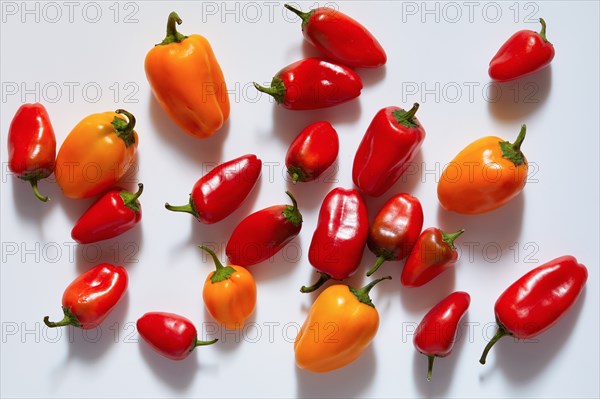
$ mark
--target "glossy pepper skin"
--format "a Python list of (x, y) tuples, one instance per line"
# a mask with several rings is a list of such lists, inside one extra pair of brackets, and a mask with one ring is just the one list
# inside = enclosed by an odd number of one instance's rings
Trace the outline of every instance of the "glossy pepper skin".
[(495, 302), (495, 313), (498, 330), (496, 334), (487, 345), (480, 359), (480, 364), (485, 364), (488, 352), (497, 341), (506, 335), (521, 339), (530, 339), (542, 333), (554, 325), (574, 304), (584, 288), (588, 275), (587, 269), (583, 264), (579, 264), (574, 256), (563, 256), (552, 260), (528, 272), (505, 290)]
[(50, 322), (48, 315), (43, 319), (47, 327), (60, 327), (69, 325), (85, 329), (92, 329), (102, 323), (123, 297), (126, 291), (128, 283), (128, 276), (126, 270), (121, 266), (114, 266), (110, 264), (104, 263), (96, 266), (76, 278), (65, 290), (62, 299), (62, 307), (65, 316), (60, 322)]
[(522, 30), (517, 32), (508, 39), (502, 46), (490, 62), (488, 72), (490, 77), (495, 81), (502, 82), (514, 80), (537, 71), (549, 65), (555, 55), (555, 50), (553, 45), (546, 39), (546, 23), (541, 17), (539, 20), (542, 26), (540, 33), (529, 30)]
[(331, 107), (352, 100), (360, 95), (363, 85), (359, 75), (348, 67), (330, 62), (319, 58), (307, 58), (287, 66), (278, 72), (273, 78), (270, 87), (263, 87), (254, 82), (254, 86), (259, 90), (274, 97), (277, 103), (288, 109), (295, 110), (310, 110)]
[(34, 195), (41, 201), (46, 202), (49, 198), (39, 193), (37, 184), (39, 180), (46, 178), (53, 173), (56, 155), (56, 140), (53, 128), (48, 113), (42, 104), (36, 103), (34, 104), (24, 104), (17, 110), (9, 128), (7, 145), (10, 171), (18, 177), (29, 182), (32, 187)]
[(223, 266), (214, 252), (210, 248), (203, 246), (199, 247), (205, 251), (212, 257), (216, 267), (216, 271), (210, 273), (206, 278), (203, 290), (203, 298), (206, 309), (212, 317), (226, 329), (238, 330), (243, 328), (246, 320), (251, 316), (254, 311), (256, 304), (256, 284), (254, 279), (250, 273), (244, 268), (240, 266)]
[(278, 252), (294, 238), (299, 234), (302, 226), (302, 216), (298, 209), (297, 203), (290, 191), (286, 192), (294, 205), (275, 205), (256, 212), (243, 219), (234, 230), (226, 246), (226, 253), (229, 261), (233, 264), (245, 267), (258, 263), (270, 258)]
[(423, 231), (419, 237), (404, 265), (401, 276), (401, 284), (407, 287), (418, 287), (425, 284), (455, 264), (458, 258), (458, 254), (454, 245), (454, 240), (464, 232), (464, 230), (460, 230), (454, 233), (447, 234), (437, 228), (428, 228)]
[(338, 134), (329, 122), (321, 121), (312, 124), (303, 129), (290, 145), (287, 152), (285, 160), (288, 173), (292, 178), (293, 183), (313, 181), (317, 178), (332, 165), (338, 156), (339, 148), (339, 141)]
[(437, 189), (438, 198), (442, 207), (447, 210), (463, 214), (479, 214), (491, 211), (504, 205), (517, 196), (523, 189), (527, 181), (528, 162), (520, 149), (526, 133), (526, 126), (522, 125), (520, 133), (515, 142), (511, 143), (495, 136), (489, 136), (478, 139), (463, 149), (448, 165), (442, 173)]
[(421, 205), (417, 198), (405, 193), (401, 193), (393, 197), (387, 201), (377, 214), (371, 225), (367, 242), (368, 248), (378, 257), (374, 266), (367, 273), (367, 277), (376, 272), (383, 262), (388, 261), (400, 261), (409, 255), (421, 232), (423, 223), (423, 213)]
[(309, 249), (309, 260), (311, 264), (320, 274), (319, 280), (311, 286), (301, 288), (301, 292), (306, 293), (315, 291), (329, 279), (342, 280), (354, 274), (360, 264), (369, 229), (368, 215), (366, 206), (359, 192), (353, 189), (335, 188), (327, 194), (322, 203), (319, 214), (318, 221)]
[(379, 324), (379, 315), (369, 296), (369, 292), (378, 282), (392, 278), (387, 276), (372, 281), (363, 288), (357, 289), (341, 284), (330, 286), (319, 295), (311, 307), (307, 318), (304, 322), (296, 338), (294, 345), (296, 364), (300, 368), (319, 373), (328, 372), (346, 366), (358, 358), (368, 346), (376, 335)]
[(134, 227), (140, 222), (142, 214), (141, 206), (138, 200), (143, 190), (143, 184), (139, 183), (137, 193), (131, 193), (125, 190), (117, 188), (111, 190), (106, 193), (91, 206), (78, 220), (72, 230), (71, 236), (78, 244), (87, 244), (112, 238), (124, 233)]
[(214, 344), (219, 339), (215, 339), (208, 341), (202, 341), (197, 339), (197, 330), (190, 320), (182, 316), (176, 314), (163, 312), (150, 312), (145, 314), (137, 320), (136, 326), (140, 335), (150, 346), (156, 352), (172, 360), (182, 360), (189, 356), (197, 346), (202, 346)]
[(397, 181), (410, 165), (425, 138), (425, 130), (415, 115), (420, 105), (416, 103), (411, 109), (406, 111), (398, 107), (387, 107), (382, 109), (376, 114), (366, 132), (357, 150), (354, 160), (352, 175), (354, 184), (366, 195), (378, 197), (385, 193)]
[(302, 12), (286, 3), (285, 7), (299, 16), (302, 20), (302, 29), (305, 40), (329, 58), (337, 62), (350, 67), (375, 68), (384, 65), (387, 59), (385, 51), (373, 35), (362, 25), (347, 15), (335, 9), (327, 7), (320, 7), (307, 12)]
[(446, 297), (431, 309), (424, 317), (415, 332), (414, 340), (414, 344), (417, 350), (428, 358), (428, 367), (427, 380), (430, 381), (432, 376), (432, 370), (435, 357), (446, 357), (451, 353), (456, 337), (457, 330), (461, 319), (466, 313), (470, 304), (470, 297), (468, 293), (464, 292), (454, 292)]
[(201, 138), (210, 137), (224, 125), (230, 115), (230, 103), (223, 74), (211, 47), (207, 39), (200, 35), (194, 34), (189, 36), (185, 36), (178, 32), (176, 26), (182, 22), (177, 13), (173, 12), (168, 16), (167, 34), (164, 40), (152, 48), (148, 53), (145, 60), (145, 72), (153, 93), (160, 106), (181, 129), (190, 135)]
[[(134, 129), (136, 121), (134, 115), (124, 110), (120, 109), (113, 112), (107, 112), (91, 115), (85, 118), (76, 125), (66, 138), (60, 148), (56, 161), (55, 173), (57, 182), (65, 196), (77, 199), (91, 197), (104, 192), (123, 177), (132, 165), (137, 153), (138, 137)], [(127, 122), (122, 115), (127, 116)]]
[(210, 224), (215, 223), (227, 217), (239, 207), (248, 196), (255, 186), (261, 173), (262, 161), (252, 154), (248, 154), (218, 165), (196, 182), (192, 189), (188, 204), (181, 206), (173, 206), (166, 203), (165, 207), (169, 210), (177, 212), (185, 212), (191, 214), (202, 223)]

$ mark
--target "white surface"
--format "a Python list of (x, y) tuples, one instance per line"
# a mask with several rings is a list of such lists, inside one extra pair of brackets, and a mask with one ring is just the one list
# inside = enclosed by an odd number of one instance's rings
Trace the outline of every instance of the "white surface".
[[(361, 396), (372, 397), (598, 397), (599, 180), (598, 145), (598, 2), (558, 2), (473, 4), (472, 15), (464, 3), (427, 3), (434, 14), (426, 14), (422, 3), (352, 2), (337, 4), (372, 30), (387, 51), (389, 62), (383, 70), (359, 71), (366, 85), (358, 101), (324, 111), (298, 113), (276, 107), (264, 96), (258, 98), (249, 81), (267, 82), (281, 67), (315, 52), (302, 41), (299, 21), (284, 12), (281, 4), (138, 2), (116, 4), (120, 12), (116, 24), (113, 1), (96, 3), (103, 13), (98, 23), (85, 22), (82, 12), (93, 19), (95, 6), (78, 2), (69, 23), (69, 7), (59, 2), (62, 18), (39, 2), (39, 21), (23, 11), (21, 2), (3, 2), (1, 49), (2, 97), (1, 289), (2, 299), (1, 393), (3, 397), (168, 397)], [(329, 374), (314, 375), (295, 368), (292, 340), (314, 297), (299, 294), (298, 287), (316, 277), (305, 256), (323, 195), (336, 185), (350, 187), (353, 154), (372, 116), (383, 106), (422, 103), (418, 115), (428, 134), (417, 162), (420, 168), (380, 199), (367, 201), (371, 216), (395, 192), (408, 191), (422, 200), (426, 227), (438, 225), (447, 230), (467, 229), (459, 241), (464, 253), (454, 272), (449, 272), (420, 289), (400, 289), (400, 263), (386, 263), (378, 274), (391, 273), (395, 279), (376, 288), (372, 295), (381, 317), (380, 330), (370, 349), (354, 364)], [(140, 140), (139, 171), (129, 184), (144, 182), (142, 227), (86, 251), (72, 246), (69, 229), (91, 202), (63, 199), (54, 183), (42, 182), (39, 187), (53, 199), (48, 205), (36, 202), (28, 185), (7, 174), (5, 142), (10, 119), (23, 100), (9, 91), (16, 86), (40, 87), (24, 101), (33, 103), (35, 92), (49, 109), (59, 144), (82, 116), (123, 107), (137, 115)], [(300, 237), (290, 246), (287, 261), (282, 254), (251, 269), (260, 287), (254, 323), (240, 339), (216, 331), (201, 302), (201, 285), (212, 266), (195, 245), (202, 242), (225, 244), (233, 227), (249, 212), (286, 201), (283, 162), (287, 146), (303, 126), (320, 119), (330, 120), (340, 134), (339, 172), (328, 180), (294, 187), (305, 221)], [(209, 140), (196, 140), (177, 130), (153, 100), (142, 69), (145, 52), (162, 39), (166, 15), (176, 9), (184, 20), (180, 32), (204, 34), (212, 43), (232, 93), (232, 117), (228, 126)], [(533, 168), (525, 193), (498, 211), (473, 218), (440, 212), (436, 197), (436, 174), (466, 143), (490, 133), (513, 141), (523, 121), (529, 126), (523, 149)], [(534, 266), (564, 254), (573, 254), (589, 268), (588, 285), (572, 312), (534, 343), (517, 343), (506, 337), (491, 352), (486, 367), (477, 361), (493, 330), (493, 303), (505, 287)], [(129, 296), (102, 326), (98, 343), (92, 330), (85, 338), (79, 330), (47, 330), (41, 322), (44, 315), (59, 319), (62, 290), (77, 275), (103, 260), (126, 265), (130, 276)], [(239, 210), (218, 225), (203, 226), (187, 215), (168, 213), (163, 202), (184, 203), (194, 182), (214, 164), (249, 152), (254, 152), (266, 163), (260, 184)], [(539, 23), (523, 21), (533, 10), (532, 21), (543, 15), (557, 55), (550, 68), (521, 81), (501, 86), (502, 100), (493, 104), (484, 97), (488, 62), (502, 42), (520, 28), (539, 29)], [(453, 290), (468, 290), (473, 301), (452, 357), (436, 360), (433, 382), (425, 383), (426, 359), (414, 349), (410, 332), (429, 308)], [(184, 362), (175, 363), (154, 354), (138, 340), (132, 323), (145, 311), (166, 310), (186, 315), (200, 328), (202, 337), (221, 336), (220, 344), (199, 349)], [(360, 272), (349, 281), (358, 285), (375, 258), (367, 249)], [(93, 86), (86, 98), (81, 89), (88, 83), (98, 84), (103, 93), (94, 104)], [(123, 23), (124, 16), (135, 11), (136, 23)], [(136, 103), (124, 102), (137, 86)], [(522, 104), (525, 96), (534, 90), (533, 103)], [(460, 99), (453, 101), (456, 86), (463, 90)], [(496, 8), (502, 12), (498, 21), (492, 24)], [(473, 247), (473, 257), (467, 256), (467, 242)], [(62, 87), (62, 95), (56, 99), (56, 85)], [(115, 81), (121, 90), (115, 102)], [(440, 99), (422, 90), (436, 90)], [(68, 85), (74, 85), (73, 97), (69, 98)]]

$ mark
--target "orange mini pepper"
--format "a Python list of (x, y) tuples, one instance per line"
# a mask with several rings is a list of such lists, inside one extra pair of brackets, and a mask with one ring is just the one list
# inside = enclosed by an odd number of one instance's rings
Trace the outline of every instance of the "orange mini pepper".
[[(138, 137), (134, 129), (136, 121), (134, 115), (124, 110), (120, 109), (113, 112), (107, 112), (89, 115), (77, 124), (65, 139), (58, 153), (55, 169), (56, 180), (65, 196), (72, 198), (87, 198), (104, 192), (124, 176), (132, 165), (137, 152)], [(127, 116), (127, 120), (122, 115)]]
[(203, 290), (203, 299), (207, 310), (214, 319), (227, 329), (237, 330), (242, 329), (246, 321), (252, 314), (256, 305), (256, 284), (254, 278), (245, 268), (238, 266), (224, 266), (219, 260), (214, 252), (209, 248), (205, 246), (198, 246), (211, 256), (216, 266), (216, 271), (210, 273), (206, 278)]
[(527, 127), (523, 124), (520, 133), (516, 141), (511, 143), (495, 136), (483, 137), (473, 142), (463, 149), (443, 171), (438, 185), (437, 192), (440, 203), (444, 209), (463, 214), (479, 214), (491, 211), (504, 205), (519, 194), (523, 189), (526, 183), (528, 167), (527, 160), (520, 148), (525, 137)]
[(369, 292), (377, 283), (392, 278), (387, 276), (372, 281), (364, 287), (359, 289), (353, 288), (343, 284), (333, 285), (329, 287), (321, 293), (311, 307), (307, 318), (303, 324), (295, 341), (294, 348), (297, 367), (314, 372), (328, 372), (345, 366), (357, 359), (369, 345), (375, 336), (379, 325), (379, 316), (369, 296)]
[(209, 137), (219, 130), (228, 118), (230, 111), (230, 105), (227, 90), (222, 71), (207, 39), (197, 34), (185, 36), (177, 31), (176, 24), (183, 23), (176, 12), (171, 12), (168, 18), (167, 27), (167, 34), (164, 40), (149, 51), (145, 60), (145, 67), (146, 75), (156, 99), (162, 108), (177, 125), (188, 134), (202, 138)]

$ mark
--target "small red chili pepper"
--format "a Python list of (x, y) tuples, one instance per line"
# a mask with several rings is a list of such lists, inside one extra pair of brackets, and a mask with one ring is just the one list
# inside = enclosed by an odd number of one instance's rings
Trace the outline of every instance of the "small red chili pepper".
[(302, 19), (302, 29), (305, 39), (312, 45), (332, 60), (351, 67), (375, 68), (385, 64), (387, 60), (386, 52), (372, 34), (362, 25), (355, 20), (336, 9), (325, 7), (320, 7), (307, 12), (303, 12), (287, 4), (284, 6)]
[(307, 58), (284, 67), (274, 76), (271, 83), (271, 87), (264, 87), (254, 83), (256, 89), (274, 97), (277, 103), (290, 110), (311, 110), (334, 106), (353, 99), (360, 95), (363, 85), (359, 75), (348, 67), (330, 62), (317, 58)]
[(108, 315), (123, 297), (128, 285), (128, 278), (126, 270), (121, 266), (114, 266), (107, 263), (103, 263), (96, 266), (79, 276), (65, 289), (62, 300), (62, 307), (65, 316), (60, 322), (50, 322), (48, 316), (44, 317), (43, 322), (50, 328), (70, 325), (84, 329), (91, 329), (97, 327)]
[(585, 285), (588, 275), (587, 269), (583, 264), (579, 264), (574, 256), (562, 256), (531, 270), (506, 289), (495, 302), (495, 313), (498, 331), (485, 348), (480, 360), (480, 364), (485, 364), (488, 352), (498, 340), (507, 335), (520, 339), (530, 339), (542, 333), (554, 325), (572, 306), (577, 300)]
[(529, 30), (521, 30), (512, 35), (501, 47), (491, 61), (489, 67), (489, 75), (493, 80), (501, 82), (510, 81), (521, 77), (539, 70), (550, 64), (555, 55), (555, 50), (553, 45), (546, 39), (546, 24), (543, 18), (539, 18), (542, 28), (539, 33)]
[(135, 226), (140, 222), (142, 214), (141, 205), (138, 199), (143, 190), (143, 186), (140, 182), (138, 191), (135, 194), (119, 188), (112, 189), (95, 202), (78, 220), (72, 230), (71, 237), (77, 242), (81, 244), (91, 243), (108, 239), (115, 237), (129, 230)]
[(8, 168), (18, 177), (31, 183), (34, 195), (40, 200), (46, 202), (49, 198), (40, 194), (37, 185), (38, 181), (51, 175), (54, 170), (56, 155), (56, 138), (47, 112), (43, 104), (23, 104), (17, 111), (11, 123), (8, 134), (8, 155), (9, 159)]
[(328, 279), (342, 280), (354, 274), (360, 264), (369, 229), (368, 215), (366, 206), (359, 192), (353, 189), (335, 188), (326, 195), (321, 206), (316, 229), (313, 235), (309, 250), (309, 260), (311, 264), (318, 272), (320, 276), (317, 282), (310, 286), (304, 286), (299, 290), (304, 293), (313, 292), (323, 285)]
[(428, 357), (428, 367), (427, 380), (430, 381), (432, 376), (432, 370), (435, 357), (444, 357), (449, 356), (453, 348), (459, 323), (462, 318), (467, 311), (470, 303), (470, 297), (468, 293), (464, 292), (454, 292), (446, 297), (431, 309), (424, 317), (416, 330), (414, 338), (414, 345), (418, 351)]
[(190, 320), (177, 314), (161, 312), (150, 312), (145, 314), (137, 320), (136, 326), (140, 335), (151, 347), (156, 352), (172, 360), (181, 360), (189, 356), (196, 347), (214, 344), (219, 339), (215, 339), (208, 341), (202, 341), (197, 339), (197, 330)]
[(299, 234), (302, 226), (302, 216), (298, 209), (296, 200), (288, 190), (286, 194), (291, 198), (293, 205), (275, 205), (256, 212), (248, 216), (240, 222), (233, 232), (226, 246), (226, 254), (232, 264), (245, 267), (258, 263), (270, 258), (278, 252), (294, 238)]
[(392, 260), (399, 261), (409, 255), (421, 232), (423, 221), (423, 213), (421, 205), (418, 199), (408, 194), (398, 194), (387, 201), (377, 214), (370, 228), (367, 243), (368, 247), (378, 258), (374, 266), (367, 272), (367, 276), (370, 276), (377, 271), (383, 262)]
[(166, 202), (165, 207), (170, 211), (190, 213), (202, 223), (210, 224), (218, 222), (231, 214), (243, 203), (254, 187), (260, 175), (262, 165), (262, 161), (252, 154), (248, 154), (224, 163), (217, 166), (197, 181), (192, 190), (188, 204), (181, 206), (172, 206)]
[(312, 124), (303, 129), (291, 144), (287, 152), (285, 161), (288, 173), (291, 176), (294, 183), (299, 181), (306, 182), (314, 180), (330, 167), (337, 158), (339, 150), (339, 141), (337, 133), (329, 122), (321, 121)]
[(387, 107), (382, 109), (376, 114), (366, 132), (357, 150), (354, 160), (352, 175), (354, 183), (363, 193), (375, 197), (381, 196), (396, 182), (409, 166), (425, 138), (425, 130), (415, 115), (420, 105), (416, 103), (408, 112), (398, 107)]
[(428, 228), (422, 232), (412, 250), (406, 262), (401, 275), (401, 284), (407, 287), (418, 287), (425, 284), (455, 264), (458, 258), (458, 254), (454, 245), (454, 240), (464, 232), (464, 229), (448, 234), (437, 228)]

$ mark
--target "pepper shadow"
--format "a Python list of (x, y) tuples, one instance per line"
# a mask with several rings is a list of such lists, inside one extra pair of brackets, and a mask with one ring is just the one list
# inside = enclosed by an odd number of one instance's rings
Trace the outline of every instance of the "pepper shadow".
[[(218, 327), (217, 338), (220, 340), (212, 346), (217, 350), (224, 353), (230, 353), (238, 349), (245, 342), (244, 333), (249, 325), (256, 323), (258, 308), (257, 306), (251, 316), (246, 320), (243, 328), (239, 330), (229, 330), (219, 325)], [(207, 323), (213, 323), (218, 324), (208, 311), (204, 305), (203, 309), (204, 315), (204, 320), (211, 320)], [(213, 339), (213, 335), (212, 337), (200, 338), (203, 339)]]
[(349, 365), (327, 373), (315, 373), (296, 367), (296, 396), (300, 398), (341, 398), (360, 397), (371, 384), (376, 373), (377, 365), (375, 353), (372, 345), (370, 345), (361, 356)]
[[(300, 234), (293, 239), (283, 248), (277, 253), (270, 258), (264, 261), (248, 267), (248, 269), (252, 274), (258, 284), (262, 281), (264, 281), (280, 277), (287, 274), (301, 262), (301, 257), (302, 253), (300, 248), (304, 248), (300, 241), (301, 241)], [(290, 250), (285, 248), (297, 248)]]
[(313, 181), (305, 182), (298, 182), (294, 184), (292, 180), (286, 172), (285, 178), (288, 190), (293, 194), (297, 201), (301, 214), (303, 209), (309, 209), (320, 208), (323, 200), (328, 193), (339, 184), (338, 174), (339, 166), (337, 158), (336, 161), (321, 175)]
[(83, 273), (92, 267), (101, 263), (108, 263), (119, 266), (123, 266), (129, 271), (141, 261), (139, 257), (143, 244), (143, 231), (142, 226), (138, 225), (130, 230), (114, 238), (93, 243), (87, 244), (79, 244), (75, 247), (76, 255), (76, 268), (79, 273)]
[(462, 266), (458, 263), (442, 273), (429, 282), (419, 287), (405, 287), (398, 281), (400, 288), (400, 298), (404, 309), (413, 314), (420, 314), (428, 310), (448, 295), (455, 291), (456, 283), (456, 273), (455, 268)]

